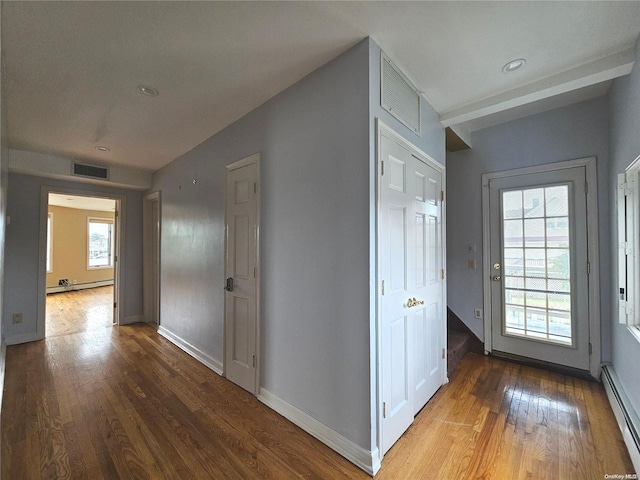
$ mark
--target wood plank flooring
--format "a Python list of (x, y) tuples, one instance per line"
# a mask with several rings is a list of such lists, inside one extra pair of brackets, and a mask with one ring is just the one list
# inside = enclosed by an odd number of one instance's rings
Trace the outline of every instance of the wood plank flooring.
[[(151, 326), (139, 325), (98, 329), (7, 348), (6, 374), (1, 426), (2, 479), (130, 479), (278, 479), (301, 478), (324, 479), (366, 479), (367, 475), (318, 441), (260, 403), (257, 399), (209, 370), (157, 334)], [(601, 385), (469, 353), (462, 361), (449, 384), (443, 387), (420, 413), (408, 431), (387, 454), (376, 479), (526, 479), (603, 479), (605, 474), (622, 474), (634, 472)]]
[(65, 335), (99, 329), (113, 326), (113, 286), (104, 286), (96, 288), (56, 293), (47, 295), (46, 302), (46, 337)]

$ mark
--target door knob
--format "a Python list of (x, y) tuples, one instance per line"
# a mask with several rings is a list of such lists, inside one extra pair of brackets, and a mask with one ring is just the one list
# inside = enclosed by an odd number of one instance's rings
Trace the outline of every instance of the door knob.
[(425, 304), (424, 303), (424, 301), (417, 300), (414, 296), (414, 298), (409, 298), (407, 302), (407, 307), (410, 308), (416, 306)]
[(501, 280), (501, 276), (499, 275), (494, 275), (492, 278), (492, 280), (497, 282)]

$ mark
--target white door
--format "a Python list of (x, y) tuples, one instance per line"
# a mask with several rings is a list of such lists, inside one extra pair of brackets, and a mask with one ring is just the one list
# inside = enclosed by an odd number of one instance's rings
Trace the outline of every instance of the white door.
[(589, 370), (589, 311), (587, 231), (585, 167), (575, 167), (566, 169), (499, 178), (489, 181), (489, 196), (491, 271), (491, 312), (492, 350), (585, 370)]
[(257, 336), (257, 267), (258, 245), (258, 174), (257, 155), (228, 166), (226, 174), (226, 214), (225, 333), (225, 374), (228, 379), (252, 393), (256, 394)]
[(414, 416), (443, 383), (442, 334), (443, 323), (442, 304), (444, 283), (441, 277), (442, 256), (441, 229), (441, 174), (413, 155), (409, 149), (382, 134), (380, 148), (381, 160), (384, 164), (380, 180), (379, 234), (380, 250), (379, 266), (382, 284), (381, 301), (381, 354), (383, 415), (382, 426), (382, 452), (386, 452), (412, 423)]

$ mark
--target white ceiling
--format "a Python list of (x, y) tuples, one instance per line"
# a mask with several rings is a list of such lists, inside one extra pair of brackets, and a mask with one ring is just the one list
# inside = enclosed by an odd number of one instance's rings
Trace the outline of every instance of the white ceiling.
[[(628, 72), (632, 64), (634, 43), (640, 32), (640, 2), (175, 2), (2, 2), (2, 45), (6, 58), (9, 143), (12, 148), (94, 161), (130, 165), (154, 171), (189, 150), (367, 36), (372, 36), (440, 113), (443, 124), (471, 130), (606, 93), (610, 79)], [(524, 69), (507, 75), (500, 70), (507, 61), (522, 57), (528, 59)], [(161, 92), (157, 98), (144, 97), (135, 91), (140, 84), (154, 86)], [(111, 152), (97, 152), (95, 145), (107, 145)]]
[(48, 199), (49, 205), (85, 210), (113, 212), (115, 211), (115, 200), (105, 198), (69, 195), (63, 194), (50, 193)]

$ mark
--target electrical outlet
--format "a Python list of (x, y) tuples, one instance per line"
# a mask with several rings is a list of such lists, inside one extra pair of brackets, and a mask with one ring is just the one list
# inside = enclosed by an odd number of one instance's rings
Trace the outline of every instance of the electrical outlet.
[(75, 285), (77, 284), (77, 280), (75, 278), (73, 281), (74, 286)]
[(474, 311), (474, 317), (477, 319), (482, 319), (483, 317), (483, 313), (482, 309), (478, 308), (475, 308)]
[(12, 316), (12, 323), (15, 324), (21, 324), (23, 321), (23, 314), (21, 313), (14, 313)]
[(476, 260), (474, 259), (469, 259), (468, 262), (468, 269), (475, 270), (476, 268)]

